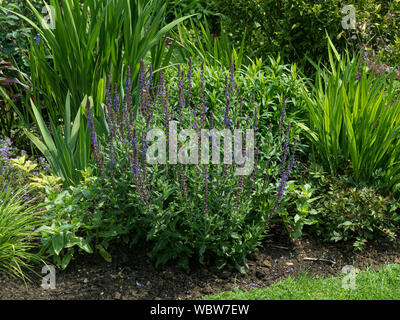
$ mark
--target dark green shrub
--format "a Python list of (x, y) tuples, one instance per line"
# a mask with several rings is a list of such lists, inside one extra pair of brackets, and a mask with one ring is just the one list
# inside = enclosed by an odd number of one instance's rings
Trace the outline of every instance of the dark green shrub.
[[(396, 1), (380, 1), (364, 0), (343, 2), (339, 0), (319, 0), (315, 1), (297, 0), (213, 0), (214, 8), (223, 14), (225, 31), (232, 33), (234, 41), (239, 42), (243, 33), (247, 30), (246, 54), (252, 57), (256, 57), (281, 54), (285, 60), (290, 62), (297, 61), (303, 65), (307, 56), (316, 62), (320, 59), (327, 61), (325, 36), (327, 32), (339, 51), (346, 47), (348, 39), (354, 34), (353, 30), (343, 30), (342, 25), (342, 19), (345, 15), (340, 12), (343, 5), (354, 5), (356, 12), (356, 18), (359, 28), (366, 22), (370, 27), (372, 32), (367, 39), (357, 36), (352, 45), (357, 51), (360, 45), (370, 42), (371, 38), (378, 37), (389, 40), (393, 52), (398, 52), (399, 39), (398, 24), (400, 3)], [(398, 55), (392, 56), (386, 56), (394, 65), (399, 64)], [(306, 72), (312, 72), (312, 69), (307, 68)]]
[(357, 185), (351, 183), (347, 177), (343, 176), (341, 177), (329, 177), (319, 179), (318, 188), (318, 193), (319, 199), (315, 203), (315, 209), (317, 213), (314, 217), (318, 222), (311, 227), (317, 235), (322, 237), (326, 241), (352, 241), (355, 249), (361, 250), (367, 241), (386, 240), (394, 241), (399, 234), (400, 228), (400, 217), (399, 213), (400, 203), (391, 195), (385, 195), (379, 192), (375, 186)]
[(245, 0), (214, 0), (215, 7), (226, 16), (225, 25), (236, 40), (246, 29), (248, 36), (247, 47), (248, 51), (246, 53), (253, 57), (265, 57), (269, 55), (276, 56), (280, 53), (286, 61), (304, 61), (306, 56), (316, 60), (326, 54), (325, 29), (331, 37), (337, 36), (342, 29), (341, 23), (340, 0), (318, 1), (290, 0), (263, 0), (259, 1)]

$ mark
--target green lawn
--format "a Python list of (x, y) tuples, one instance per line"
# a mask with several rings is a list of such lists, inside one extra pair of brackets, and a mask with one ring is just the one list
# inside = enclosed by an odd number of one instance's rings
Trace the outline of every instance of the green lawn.
[(392, 264), (384, 267), (377, 272), (373, 270), (362, 271), (356, 274), (355, 281), (355, 289), (346, 289), (342, 288), (342, 279), (350, 276), (343, 274), (337, 277), (317, 279), (305, 274), (300, 275), (297, 279), (290, 277), (283, 281), (262, 289), (253, 289), (245, 292), (238, 290), (234, 292), (224, 292), (211, 296), (204, 297), (201, 299), (214, 300), (321, 300), (325, 299), (334, 300), (396, 300), (400, 299), (400, 264)]

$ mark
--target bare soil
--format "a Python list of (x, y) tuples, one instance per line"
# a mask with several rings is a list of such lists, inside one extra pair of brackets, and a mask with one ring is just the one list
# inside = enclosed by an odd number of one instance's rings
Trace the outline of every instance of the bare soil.
[[(107, 299), (136, 300), (197, 299), (201, 296), (238, 288), (245, 290), (266, 287), (291, 275), (295, 276), (306, 271), (316, 277), (339, 275), (344, 265), (351, 265), (360, 269), (371, 267), (377, 269), (387, 264), (400, 263), (400, 240), (396, 243), (369, 243), (362, 252), (354, 252), (351, 243), (324, 243), (319, 239), (306, 233), (299, 239), (293, 243), (276, 227), (260, 248), (249, 257), (247, 274), (243, 275), (235, 271), (219, 270), (213, 266), (193, 265), (189, 275), (172, 263), (156, 268), (147, 255), (148, 250), (145, 245), (129, 248), (119, 245), (112, 252), (113, 260), (110, 264), (97, 255), (79, 255), (74, 258), (66, 270), (56, 270), (56, 289), (45, 290), (41, 286), (41, 279), (37, 277), (25, 286), (24, 282), (4, 274), (0, 274), (0, 300), (92, 300)], [(37, 266), (37, 273), (41, 272), (41, 266)]]

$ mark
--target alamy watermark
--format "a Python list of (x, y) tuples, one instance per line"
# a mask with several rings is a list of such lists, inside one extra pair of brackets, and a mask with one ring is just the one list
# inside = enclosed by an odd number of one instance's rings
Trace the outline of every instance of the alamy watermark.
[(357, 270), (351, 265), (347, 265), (342, 268), (342, 273), (347, 274), (343, 277), (342, 282), (342, 288), (348, 290), (350, 289), (355, 290), (356, 288), (356, 274)]
[(342, 22), (342, 27), (347, 30), (350, 29), (356, 29), (356, 11), (353, 5), (347, 5), (343, 7), (341, 11), (343, 14), (347, 14), (343, 17)]
[(52, 265), (44, 265), (41, 272), (42, 274), (46, 274), (47, 275), (42, 278), (42, 282), (41, 287), (46, 290), (51, 289), (56, 289), (56, 274), (55, 267)]
[[(168, 144), (169, 148), (169, 159), (168, 163), (173, 165), (178, 163), (183, 164), (210, 164), (210, 148), (212, 153), (211, 158), (211, 164), (220, 164), (222, 160), (220, 155), (223, 155), (223, 163), (230, 166), (234, 163), (238, 166), (235, 171), (235, 175), (250, 175), (254, 169), (255, 141), (255, 129), (249, 129), (244, 130), (240, 129), (234, 129), (233, 133), (228, 129), (221, 130), (213, 129), (201, 129), (200, 134), (194, 129), (183, 129), (178, 134), (177, 125), (177, 121), (170, 121), (169, 124)], [(148, 131), (146, 138), (146, 143), (152, 143), (147, 149), (146, 156), (147, 162), (152, 165), (159, 164), (167, 164), (167, 140), (164, 131), (158, 128), (154, 128)], [(224, 140), (223, 149), (221, 145), (221, 137)], [(245, 132), (245, 139), (242, 138)], [(182, 146), (178, 150), (178, 145)]]
[(41, 24), (44, 29), (55, 29), (56, 27), (56, 18), (55, 9), (53, 6), (46, 4), (45, 5), (42, 9), (41, 14), (42, 12), (43, 16), (41, 20)]

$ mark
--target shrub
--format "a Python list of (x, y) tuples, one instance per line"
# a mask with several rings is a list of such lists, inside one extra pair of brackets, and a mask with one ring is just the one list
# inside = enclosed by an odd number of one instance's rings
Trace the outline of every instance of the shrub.
[(105, 185), (99, 178), (92, 176), (90, 167), (84, 175), (84, 179), (77, 186), (63, 190), (57, 185), (50, 188), (46, 188), (47, 198), (46, 204), (47, 214), (42, 221), (42, 226), (36, 230), (41, 235), (42, 245), (40, 254), (52, 257), (55, 264), (62, 269), (67, 267), (77, 250), (89, 253), (98, 252), (108, 261), (112, 260), (107, 251), (110, 242), (120, 237), (125, 240), (132, 227), (132, 223), (136, 217), (135, 212), (128, 211), (133, 205), (128, 197), (130, 186), (121, 184)]
[[(354, 5), (356, 12), (356, 19), (359, 28), (364, 28), (365, 22), (372, 32), (367, 39), (358, 32), (353, 44), (354, 48), (358, 50), (359, 45), (370, 43), (371, 38), (380, 37), (386, 45), (390, 45), (393, 51), (386, 54), (387, 60), (394, 66), (399, 64), (398, 53), (399, 34), (397, 21), (399, 13), (400, 3), (396, 1), (357, 0), (344, 3), (339, 0), (320, 0), (316, 1), (294, 0), (262, 0), (258, 1), (248, 0), (214, 0), (213, 5), (214, 9), (224, 15), (223, 23), (227, 33), (232, 33), (234, 42), (239, 43), (245, 30), (247, 35), (246, 48), (246, 54), (252, 57), (265, 57), (269, 55), (277, 56), (280, 52), (285, 60), (291, 62), (296, 61), (302, 65), (307, 62), (305, 58), (307, 56), (317, 62), (321, 57), (324, 63), (328, 60), (324, 35), (328, 33), (339, 51), (343, 50), (347, 45), (346, 39), (351, 38), (354, 34), (353, 30), (344, 30), (341, 23), (344, 16), (341, 12), (342, 5)], [(306, 68), (306, 72), (312, 72), (312, 69)], [(376, 50), (379, 46), (374, 46)]]
[[(136, 137), (133, 133), (134, 144), (132, 160), (135, 170), (133, 177), (137, 188), (136, 201), (141, 203), (139, 221), (140, 229), (147, 231), (146, 239), (155, 244), (150, 255), (158, 260), (155, 264), (164, 263), (171, 259), (178, 259), (178, 264), (187, 269), (190, 256), (197, 256), (202, 264), (207, 256), (215, 258), (219, 268), (228, 263), (232, 263), (238, 268), (245, 263), (245, 258), (259, 243), (264, 233), (269, 219), (275, 210), (282, 197), (284, 188), (293, 163), (288, 157), (289, 135), (285, 139), (286, 145), (280, 169), (274, 167), (275, 162), (270, 160), (272, 168), (269, 173), (264, 161), (266, 157), (274, 158), (274, 151), (263, 148), (274, 143), (272, 134), (265, 137), (265, 145), (256, 148), (260, 152), (256, 156), (255, 169), (250, 176), (235, 176), (236, 166), (218, 165), (157, 165), (148, 167), (141, 153), (146, 148), (145, 135)], [(141, 108), (135, 123), (135, 128), (147, 132), (150, 122), (154, 117), (153, 125), (158, 125), (168, 133), (168, 121), (175, 117), (182, 128), (193, 128), (199, 133), (202, 128), (249, 128), (253, 128), (258, 131), (259, 110), (256, 106), (252, 111), (249, 106), (243, 108), (243, 95), (240, 100), (236, 95), (236, 85), (232, 65), (229, 74), (225, 74), (225, 107), (208, 101), (206, 94), (206, 88), (204, 64), (200, 69), (192, 74), (191, 65), (187, 71), (188, 81), (184, 77), (184, 71), (179, 68), (176, 89), (172, 85), (169, 91), (170, 96), (179, 98), (166, 100), (166, 87), (167, 79), (162, 80), (158, 88), (160, 96), (155, 95), (154, 100), (148, 101), (147, 88), (151, 88), (151, 81), (147, 82), (144, 68), (142, 68), (141, 78), (142, 87)], [(281, 173), (280, 190), (274, 207), (274, 189), (266, 178), (277, 178)], [(156, 111), (157, 101), (163, 108), (162, 113)], [(265, 167), (258, 167), (259, 160)], [(247, 117), (243, 114), (247, 108)], [(256, 141), (252, 147), (259, 145)], [(217, 98), (215, 94), (210, 100)]]
[(277, 56), (279, 52), (286, 61), (303, 61), (306, 55), (314, 59), (325, 55), (326, 43), (322, 40), (326, 30), (334, 38), (342, 29), (341, 25), (340, 0), (318, 1), (290, 0), (281, 1), (269, 0), (254, 1), (250, 0), (228, 1), (215, 0), (214, 3), (217, 9), (227, 17), (224, 21), (228, 31), (232, 33), (235, 40), (245, 32), (248, 34), (246, 46), (248, 55), (252, 57), (265, 57), (269, 55)]
[[(141, 95), (136, 121), (132, 125), (127, 121), (128, 115), (121, 104), (121, 109), (115, 112), (114, 105), (107, 103), (107, 115), (112, 139), (105, 154), (119, 153), (119, 159), (110, 157), (112, 180), (130, 180), (135, 184), (134, 203), (138, 203), (138, 229), (143, 230), (147, 240), (154, 244), (150, 256), (157, 259), (156, 265), (177, 259), (180, 266), (188, 270), (190, 257), (198, 256), (201, 263), (207, 258), (215, 258), (219, 269), (229, 262), (240, 269), (245, 263), (245, 258), (260, 242), (270, 218), (281, 200), (285, 186), (293, 164), (293, 157), (289, 159), (288, 149), (289, 135), (284, 140), (286, 144), (280, 169), (274, 167), (275, 161), (269, 161), (272, 167), (269, 172), (264, 161), (265, 157), (274, 158), (277, 150), (269, 150), (265, 147), (274, 143), (272, 134), (266, 137), (265, 145), (259, 148), (259, 155), (255, 159), (255, 169), (251, 175), (237, 177), (234, 172), (239, 167), (219, 164), (201, 165), (164, 164), (147, 165), (145, 156), (148, 145), (146, 136), (151, 124), (168, 132), (171, 119), (179, 120), (179, 126), (183, 128), (193, 128), (199, 133), (202, 128), (250, 128), (258, 129), (259, 111), (256, 107), (245, 116), (241, 101), (236, 95), (236, 88), (233, 65), (229, 74), (225, 74), (225, 106), (209, 104), (205, 87), (204, 65), (196, 72), (192, 72), (191, 65), (186, 72), (179, 68), (176, 87), (172, 85), (167, 94), (173, 98), (167, 101), (166, 80), (160, 73), (160, 84), (153, 92), (151, 78), (151, 67), (148, 79), (143, 65), (140, 73)], [(280, 192), (275, 196), (275, 189), (269, 183), (267, 177), (277, 180), (280, 173)], [(124, 163), (119, 160), (124, 156), (132, 162)], [(124, 139), (131, 142), (131, 147), (124, 143)], [(264, 167), (257, 166), (259, 159)], [(181, 144), (186, 145), (192, 142), (186, 141)], [(257, 141), (249, 148), (257, 146)], [(280, 134), (284, 134), (283, 127)], [(117, 95), (114, 101), (118, 101)]]
[(353, 245), (356, 250), (361, 250), (367, 241), (380, 240), (389, 240), (394, 241), (398, 235), (400, 230), (399, 202), (391, 195), (385, 195), (377, 190), (376, 185), (371, 184), (354, 184), (346, 176), (332, 177), (334, 176), (325, 177), (322, 179), (312, 179), (312, 183), (318, 188), (318, 199), (314, 208), (317, 213), (314, 217), (318, 222), (310, 228), (325, 241), (352, 241)]
[[(106, 258), (110, 259), (107, 248), (111, 240), (119, 237), (132, 245), (140, 241), (149, 241), (151, 248), (150, 254), (158, 266), (172, 260), (188, 271), (191, 260), (196, 258), (202, 263), (215, 261), (219, 269), (230, 264), (242, 271), (246, 263), (246, 257), (260, 242), (267, 230), (270, 221), (283, 197), (286, 184), (294, 163), (294, 149), (290, 151), (289, 147), (294, 138), (290, 136), (290, 126), (285, 127), (285, 117), (281, 117), (280, 129), (265, 135), (262, 140), (258, 127), (260, 112), (258, 108), (244, 107), (243, 99), (238, 98), (233, 68), (225, 75), (225, 102), (223, 107), (209, 93), (213, 85), (219, 90), (216, 79), (209, 78), (210, 82), (206, 84), (206, 67), (195, 70), (190, 63), (187, 70), (179, 69), (177, 78), (159, 74), (159, 85), (152, 87), (153, 74), (150, 66), (147, 74), (142, 63), (139, 81), (141, 85), (139, 104), (133, 107), (129, 80), (125, 86), (124, 94), (119, 93), (115, 84), (114, 91), (108, 86), (105, 110), (109, 133), (104, 136), (95, 131), (93, 110), (88, 109), (88, 121), (92, 139), (94, 168), (99, 177), (69, 190), (49, 203), (50, 220), (41, 230), (46, 247), (60, 265), (65, 266), (73, 253), (72, 246), (77, 246), (89, 252), (95, 248)], [(234, 175), (238, 165), (211, 164), (149, 164), (146, 150), (152, 149), (146, 133), (154, 126), (169, 134), (166, 126), (174, 118), (182, 128), (193, 128), (199, 132), (201, 128), (252, 128), (256, 130), (255, 170), (246, 176)], [(59, 233), (57, 242), (61, 244), (55, 249), (52, 239)], [(80, 246), (81, 241), (85, 242), (85, 247)], [(182, 145), (189, 145), (187, 139)]]

